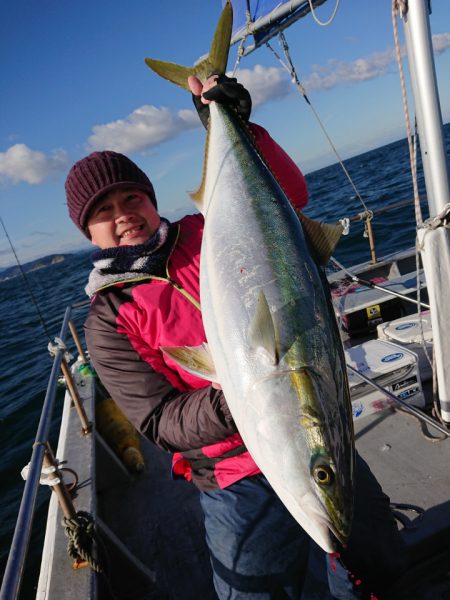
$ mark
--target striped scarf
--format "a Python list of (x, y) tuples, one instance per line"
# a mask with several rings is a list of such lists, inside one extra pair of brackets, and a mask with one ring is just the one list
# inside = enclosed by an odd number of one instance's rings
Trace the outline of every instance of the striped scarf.
[(123, 281), (136, 278), (139, 274), (146, 275), (163, 276), (165, 272), (165, 267), (177, 234), (177, 227), (170, 227), (170, 223), (167, 219), (161, 218), (160, 226), (148, 241), (142, 244), (127, 246), (121, 246), (98, 250), (91, 255), (94, 267), (89, 276), (89, 280), (85, 290), (90, 298), (101, 288)]

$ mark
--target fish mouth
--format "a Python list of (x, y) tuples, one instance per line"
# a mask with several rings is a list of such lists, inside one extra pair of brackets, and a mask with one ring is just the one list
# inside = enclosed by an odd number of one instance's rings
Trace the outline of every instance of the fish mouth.
[(329, 524), (329, 528), (332, 535), (340, 546), (344, 547), (347, 545), (350, 535), (350, 529), (351, 528), (347, 527), (347, 532), (343, 532), (338, 530), (333, 524)]
[[(331, 393), (327, 388), (327, 383), (314, 365), (304, 364), (300, 366), (283, 365), (283, 368), (278, 368), (254, 381), (250, 388), (249, 393), (260, 398), (263, 394), (263, 388), (272, 381), (279, 379), (290, 380), (290, 384), (295, 390), (299, 403), (293, 403), (290, 413), (290, 418), (300, 423), (302, 430), (306, 432), (305, 437), (310, 454), (309, 472), (311, 477), (311, 483), (317, 500), (328, 517), (321, 517), (322, 524), (329, 532), (329, 546), (334, 546), (335, 550), (347, 544), (351, 531), (353, 504), (352, 497), (347, 476), (341, 474), (341, 468), (347, 469), (340, 462), (333, 449), (334, 445), (327, 432), (327, 428), (333, 425), (328, 418), (322, 417), (323, 401), (314, 401), (314, 398), (323, 398)], [(325, 481), (320, 479), (314, 472), (316, 468), (328, 474), (329, 479)]]

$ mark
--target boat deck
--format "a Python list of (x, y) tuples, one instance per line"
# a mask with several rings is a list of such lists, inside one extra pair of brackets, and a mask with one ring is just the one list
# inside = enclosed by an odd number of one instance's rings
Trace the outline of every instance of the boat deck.
[[(146, 472), (130, 479), (123, 475), (118, 475), (114, 484), (108, 486), (98, 494), (98, 512), (102, 519), (109, 524), (119, 538), (132, 550), (134, 554), (154, 572), (157, 584), (156, 588), (124, 562), (120, 571), (113, 569), (109, 583), (104, 580), (99, 589), (99, 597), (105, 600), (111, 598), (111, 585), (116, 598), (141, 600), (218, 600), (212, 584), (212, 573), (204, 537), (203, 517), (196, 488), (191, 484), (181, 480), (173, 481), (170, 476), (170, 456), (145, 441), (142, 446), (146, 460)], [(311, 570), (303, 596), (306, 600), (332, 600), (326, 581), (325, 560), (323, 552), (315, 546), (311, 558)]]
[[(108, 494), (100, 493), (98, 510), (102, 518), (111, 525), (115, 532), (156, 575), (157, 589), (144, 583), (143, 579), (114, 571), (112, 583), (118, 598), (206, 600), (216, 598), (211, 582), (211, 574), (197, 492), (190, 483), (170, 480), (170, 459), (165, 453), (144, 442), (147, 465), (146, 473), (129, 480), (123, 479), (108, 487)], [(358, 451), (369, 464), (383, 488), (394, 503), (412, 505), (424, 510), (424, 515), (401, 510), (405, 526), (398, 523), (412, 553), (412, 574), (432, 557), (450, 556), (450, 470), (442, 467), (450, 463), (450, 441), (437, 441), (440, 432), (424, 432), (418, 420), (400, 411), (388, 409), (379, 414), (356, 420), (356, 440)], [(304, 600), (332, 600), (326, 585), (325, 555), (315, 546), (309, 563), (311, 567), (303, 597)], [(416, 584), (414, 588), (416, 595), (409, 593), (408, 598), (450, 598), (450, 585), (449, 581), (444, 595), (429, 595), (431, 589), (438, 590), (430, 582), (420, 595)], [(104, 598), (108, 598), (109, 591), (106, 587)]]
[[(173, 481), (170, 476), (170, 455), (142, 440), (142, 448), (146, 465), (145, 472), (131, 477), (98, 434), (82, 455), (79, 442), (79, 427), (68, 397), (66, 403), (67, 420), (71, 428), (72, 441), (66, 440), (65, 449), (58, 454), (68, 461), (69, 466), (75, 462), (96, 464), (96, 471), (90, 478), (86, 475), (87, 486), (97, 500), (93, 507), (101, 530), (111, 533), (102, 536), (99, 552), (104, 564), (104, 573), (98, 577), (85, 568), (85, 575), (77, 572), (78, 581), (84, 579), (85, 590), (94, 590), (90, 597), (104, 600), (216, 600), (212, 582), (212, 573), (204, 537), (203, 519), (196, 487), (184, 481)], [(399, 528), (409, 547), (410, 569), (398, 582), (386, 600), (450, 600), (450, 441), (438, 431), (423, 424), (415, 417), (401, 409), (386, 408), (382, 411), (355, 418), (356, 447), (371, 468), (383, 489), (397, 506)], [(302, 600), (333, 600), (328, 588), (324, 553), (312, 543), (309, 571)], [(69, 559), (58, 551), (55, 555), (59, 565), (53, 571), (52, 586), (59, 585), (58, 600), (78, 600), (76, 585), (64, 585), (75, 578)], [(360, 344), (374, 336), (373, 332), (365, 338), (343, 336), (345, 346)], [(370, 301), (382, 305), (387, 300), (380, 291), (369, 290)], [(430, 381), (423, 382), (424, 397), (429, 400), (425, 411), (430, 412)], [(66, 543), (63, 531), (55, 529), (58, 550)], [(358, 292), (359, 309), (366, 310), (365, 292)], [(110, 541), (115, 537), (134, 555), (134, 559), (116, 544)], [(402, 263), (397, 260), (396, 272), (405, 284)], [(47, 583), (38, 598), (49, 598)], [(76, 504), (79, 511), (83, 497), (80, 489)], [(61, 520), (60, 513), (55, 512), (52, 518), (55, 523)], [(406, 304), (401, 310), (409, 314), (411, 306)], [(401, 260), (412, 260), (408, 253)], [(390, 273), (394, 267), (386, 265)], [(93, 445), (95, 457), (91, 457)]]

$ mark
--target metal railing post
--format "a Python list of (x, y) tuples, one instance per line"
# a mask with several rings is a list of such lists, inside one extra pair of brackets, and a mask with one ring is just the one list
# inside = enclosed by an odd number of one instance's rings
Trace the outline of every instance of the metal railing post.
[(70, 394), (76, 410), (81, 422), (83, 436), (90, 433), (92, 429), (92, 423), (88, 419), (87, 415), (73, 379), (70, 369), (64, 357), (63, 356), (61, 363), (61, 370), (64, 376), (67, 388)]

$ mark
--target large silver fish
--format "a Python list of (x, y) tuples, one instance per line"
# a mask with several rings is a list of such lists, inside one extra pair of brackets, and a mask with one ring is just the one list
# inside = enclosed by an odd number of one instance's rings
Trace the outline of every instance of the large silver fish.
[[(203, 178), (200, 189), (192, 196), (205, 218), (201, 255), (201, 277), (200, 282), (202, 314), (209, 349), (167, 348), (163, 349), (192, 372), (220, 383), (238, 429), (251, 455), (294, 518), (326, 552), (336, 550), (336, 537), (342, 544), (348, 540), (352, 520), (354, 447), (351, 408), (344, 355), (324, 276), (317, 261), (331, 253), (337, 237), (335, 227), (318, 224), (295, 212), (280, 186), (260, 155), (246, 126), (234, 110), (219, 104), (211, 103)], [(197, 70), (147, 59), (147, 63), (161, 75), (185, 87), (188, 74), (203, 73), (203, 81), (211, 71), (225, 72), (231, 26), (231, 7), (227, 4), (219, 22), (209, 57)]]

